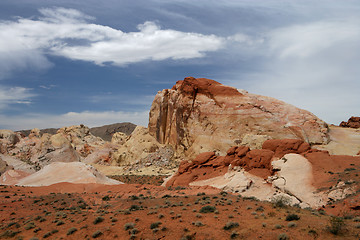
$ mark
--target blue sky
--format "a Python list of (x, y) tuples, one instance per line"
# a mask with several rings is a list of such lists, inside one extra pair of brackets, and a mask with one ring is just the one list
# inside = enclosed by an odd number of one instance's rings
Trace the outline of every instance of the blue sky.
[(360, 90), (360, 1), (281, 1), (244, 1), (211, 1), (160, 0), (132, 1), (110, 0), (99, 1), (47, 0), (0, 0), (0, 128), (17, 130), (33, 128), (58, 127), (83, 123), (89, 126), (94, 126), (127, 121), (147, 126), (149, 107), (157, 91), (172, 87), (176, 81), (189, 76), (211, 78), (224, 84), (247, 90), (253, 93), (274, 97), (310, 111), (329, 123), (337, 124), (353, 115), (359, 115)]

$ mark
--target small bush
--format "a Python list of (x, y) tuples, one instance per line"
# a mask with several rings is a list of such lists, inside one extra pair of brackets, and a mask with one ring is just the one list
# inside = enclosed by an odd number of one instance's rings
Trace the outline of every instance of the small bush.
[(204, 225), (201, 221), (197, 221), (192, 224), (198, 227), (204, 226)]
[(297, 226), (297, 224), (293, 222), (290, 222), (287, 224), (288, 228), (293, 228)]
[(205, 206), (201, 208), (199, 212), (202, 213), (207, 213), (214, 212), (216, 211), (216, 207), (208, 205), (209, 206)]
[(99, 230), (97, 231), (92, 234), (92, 238), (96, 238), (100, 237), (103, 233)]
[(93, 222), (93, 224), (97, 224), (103, 222), (104, 220), (104, 218), (100, 216), (98, 216), (98, 218), (97, 216)]
[(32, 222), (28, 222), (30, 223), (27, 223), (24, 227), (25, 230), (29, 230), (35, 228), (36, 227), (34, 223)]
[(235, 231), (233, 231), (230, 236), (231, 239), (234, 239), (238, 237), (240, 235)]
[(335, 235), (339, 234), (344, 227), (345, 226), (344, 219), (342, 217), (338, 217), (332, 216), (329, 221), (329, 224), (328, 229), (331, 233)]
[(289, 238), (287, 234), (286, 233), (282, 233), (278, 235), (277, 239), (280, 240), (288, 240)]
[(290, 200), (288, 197), (282, 196), (278, 196), (276, 197), (272, 200), (272, 202), (274, 207), (279, 208), (283, 208), (287, 207), (288, 204), (289, 206)]
[(133, 229), (135, 227), (135, 223), (129, 222), (131, 223), (127, 223), (124, 225), (124, 229), (126, 230)]
[(109, 201), (110, 199), (111, 198), (107, 195), (103, 197), (102, 200), (105, 201)]
[(151, 223), (150, 228), (150, 229), (154, 229), (159, 227), (160, 224), (161, 226), (161, 222), (158, 221), (158, 222)]
[(286, 217), (286, 221), (289, 221), (298, 220), (301, 218), (296, 214), (288, 214)]
[(230, 222), (232, 221), (228, 222), (227, 222), (223, 228), (225, 230), (230, 230), (234, 228), (239, 226), (239, 223), (235, 222)]
[(67, 235), (71, 235), (77, 231), (77, 228), (73, 227), (69, 229), (67, 233)]
[(274, 225), (274, 228), (277, 229), (281, 229), (282, 227), (282, 225), (278, 224)]

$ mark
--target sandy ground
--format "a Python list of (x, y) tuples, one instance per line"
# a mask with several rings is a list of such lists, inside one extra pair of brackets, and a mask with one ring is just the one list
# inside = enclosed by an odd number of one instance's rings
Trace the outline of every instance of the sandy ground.
[[(76, 239), (245, 239), (278, 239), (280, 234), (285, 234), (292, 239), (359, 239), (360, 233), (359, 224), (352, 219), (345, 219), (345, 227), (338, 235), (334, 235), (327, 230), (330, 217), (314, 210), (302, 210), (298, 208), (276, 208), (270, 203), (247, 199), (234, 195), (225, 193), (210, 187), (201, 188), (197, 187), (168, 189), (158, 186), (131, 184), (111, 186), (96, 184), (77, 184), (62, 183), (44, 187), (22, 187), (0, 186), (0, 238), (19, 239)], [(301, 219), (290, 222), (285, 219), (290, 214), (295, 214)], [(202, 212), (202, 208), (207, 206), (215, 212)], [(228, 224), (233, 228), (223, 229)]]

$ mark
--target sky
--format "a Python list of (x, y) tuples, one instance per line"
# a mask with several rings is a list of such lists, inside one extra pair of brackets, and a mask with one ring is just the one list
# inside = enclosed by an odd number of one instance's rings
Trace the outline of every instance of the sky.
[(328, 123), (336, 125), (352, 116), (360, 116), (360, 0), (316, 0), (275, 0), (201, 0), (197, 1), (183, 0), (85, 0), (0, 0), (0, 129), (10, 129), (14, 130), (56, 127), (84, 124), (90, 127), (120, 122), (130, 122), (146, 126), (152, 100), (158, 91), (172, 87), (177, 81), (189, 76), (209, 78), (228, 85), (254, 93), (273, 97), (310, 111)]

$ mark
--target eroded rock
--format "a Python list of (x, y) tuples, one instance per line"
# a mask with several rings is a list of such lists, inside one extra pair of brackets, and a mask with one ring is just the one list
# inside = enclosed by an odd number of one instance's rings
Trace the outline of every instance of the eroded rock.
[(185, 152), (187, 156), (193, 157), (202, 152), (217, 151), (224, 154), (229, 147), (242, 140), (247, 134), (258, 135), (265, 135), (275, 139), (284, 138), (296, 138), (312, 144), (319, 144), (328, 142), (327, 129), (327, 124), (309, 112), (273, 98), (238, 91), (237, 89), (223, 85), (213, 80), (189, 77), (179, 81), (172, 88), (158, 92), (151, 107), (149, 118), (149, 131), (160, 143), (173, 145), (176, 151)]

